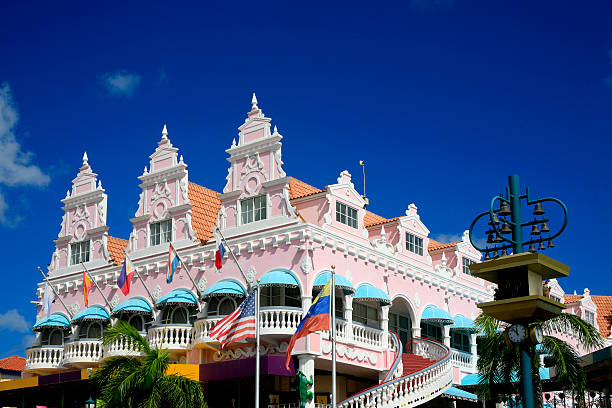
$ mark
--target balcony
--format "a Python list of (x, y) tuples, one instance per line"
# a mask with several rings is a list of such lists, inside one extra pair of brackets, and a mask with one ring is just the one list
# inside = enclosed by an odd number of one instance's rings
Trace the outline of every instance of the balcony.
[(137, 356), (141, 356), (145, 355), (141, 352), (134, 350), (133, 343), (128, 339), (120, 338), (115, 341), (109, 344), (103, 346), (104, 354), (104, 359), (112, 357), (123, 356), (133, 357)]
[(210, 338), (209, 334), (211, 330), (222, 318), (221, 316), (217, 318), (201, 318), (195, 321), (194, 326), (194, 333), (193, 337), (195, 346), (199, 348), (203, 347), (204, 344), (216, 341)]
[(103, 356), (102, 340), (98, 339), (81, 339), (78, 340), (66, 342), (64, 346), (64, 365), (67, 366), (79, 368), (86, 368), (96, 366)]
[(171, 352), (183, 351), (192, 349), (193, 345), (193, 327), (189, 324), (169, 324), (165, 325), (153, 326), (148, 330), (148, 340), (151, 348), (167, 349)]
[(38, 374), (47, 374), (56, 372), (60, 370), (64, 369), (63, 363), (64, 357), (64, 345), (55, 345), (51, 346), (33, 346), (26, 349), (26, 362), (25, 371)]
[(455, 349), (451, 349), (451, 357), (452, 365), (461, 369), (464, 371), (475, 372), (475, 368), (473, 360), (473, 357), (471, 353), (465, 352)]

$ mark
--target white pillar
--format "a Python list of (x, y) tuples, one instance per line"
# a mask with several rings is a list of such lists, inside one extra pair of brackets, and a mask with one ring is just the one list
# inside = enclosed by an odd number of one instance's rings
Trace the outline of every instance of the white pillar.
[[(314, 396), (315, 384), (314, 372), (315, 364), (314, 365), (315, 356), (313, 355), (307, 354), (297, 355), (298, 359), (298, 367), (304, 374), (309, 381), (312, 375), (313, 384), (310, 389)], [(315, 408), (315, 400), (313, 396), (313, 399), (305, 404), (305, 408)]]
[(310, 296), (302, 296), (301, 300), (302, 302), (302, 308), (305, 314), (307, 313), (312, 303), (312, 297)]
[(382, 347), (386, 349), (388, 345), (388, 328), (389, 316), (388, 318), (389, 310), (390, 306), (386, 305), (388, 306), (382, 306), (380, 310), (381, 328), (383, 332), (382, 343)]
[(421, 337), (421, 330), (420, 326), (412, 326), (411, 331), (412, 329), (412, 337)]
[(352, 307), (353, 299), (353, 295), (344, 295), (344, 317), (346, 321), (346, 332), (345, 336), (347, 343), (352, 344), (353, 336), (352, 313), (353, 309)]
[(450, 348), (451, 346), (450, 327), (450, 325), (444, 325), (443, 328), (443, 344)]
[(478, 358), (477, 349), (477, 334), (473, 333), (470, 336), (470, 348), (472, 359), (472, 369), (475, 374), (476, 372), (477, 362)]

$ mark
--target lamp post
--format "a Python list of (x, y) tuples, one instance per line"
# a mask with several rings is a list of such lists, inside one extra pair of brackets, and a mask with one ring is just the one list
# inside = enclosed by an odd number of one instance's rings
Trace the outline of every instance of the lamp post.
[[(471, 224), (469, 231), (470, 242), (478, 250), (484, 253), (484, 261), (492, 260), (494, 265), (477, 264), (470, 267), (474, 275), (498, 284), (495, 296), (495, 301), (478, 305), (484, 312), (506, 322), (516, 323), (524, 329), (515, 331), (511, 341), (519, 345), (520, 351), (521, 383), (522, 398), (524, 408), (534, 408), (534, 398), (532, 374), (531, 347), (526, 335), (527, 331), (521, 323), (528, 324), (536, 320), (546, 320), (559, 313), (563, 306), (542, 298), (541, 278), (563, 276), (567, 274), (562, 264), (549, 262), (550, 258), (544, 259), (538, 256), (520, 256), (524, 251), (524, 246), (529, 245), (529, 252), (536, 253), (536, 243), (539, 251), (555, 247), (552, 240), (561, 234), (567, 225), (567, 208), (560, 200), (550, 197), (532, 199), (528, 187), (525, 194), (521, 194), (518, 175), (510, 175), (505, 195), (497, 195), (491, 199), (488, 210), (478, 215)], [(545, 201), (559, 204), (563, 212), (563, 223), (556, 233), (551, 234), (548, 224), (551, 220), (543, 217), (545, 213), (542, 206)], [(485, 232), (489, 246), (482, 248), (474, 242), (474, 227), (479, 220), (488, 216), (488, 226)], [(522, 222), (522, 199), (529, 206), (533, 206), (533, 221)], [(532, 304), (534, 312), (530, 314), (520, 313), (520, 306), (528, 303)], [(530, 239), (524, 241), (523, 228), (531, 227)], [(513, 252), (514, 258), (505, 260), (509, 250)], [(545, 265), (543, 269), (536, 264)], [(499, 201), (499, 208), (495, 207)]]

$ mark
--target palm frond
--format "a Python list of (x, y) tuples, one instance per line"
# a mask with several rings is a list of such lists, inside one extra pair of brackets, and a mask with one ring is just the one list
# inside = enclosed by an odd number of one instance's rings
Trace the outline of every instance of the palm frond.
[(126, 322), (122, 321), (118, 321), (115, 325), (104, 330), (102, 337), (104, 346), (110, 344), (116, 341), (124, 341), (129, 343), (135, 350), (147, 353), (151, 350), (147, 341), (133, 326)]
[(592, 325), (578, 316), (568, 313), (561, 313), (561, 314), (552, 319), (549, 320), (542, 323), (542, 327), (545, 333), (550, 334), (554, 331), (562, 333), (570, 333), (577, 337), (579, 342), (583, 345), (586, 350), (591, 350), (605, 346), (605, 341), (598, 330)]
[(542, 347), (545, 353), (550, 355), (554, 361), (556, 374), (556, 379), (563, 388), (568, 389), (572, 389), (581, 394), (585, 391), (586, 381), (585, 375), (583, 370), (579, 364), (578, 355), (575, 349), (569, 344), (557, 338), (550, 336), (545, 336), (542, 343)]
[(199, 383), (186, 377), (178, 375), (170, 375), (164, 377), (158, 384), (160, 391), (168, 401), (181, 401), (181, 405), (175, 405), (176, 408), (193, 408), (206, 406), (202, 389)]

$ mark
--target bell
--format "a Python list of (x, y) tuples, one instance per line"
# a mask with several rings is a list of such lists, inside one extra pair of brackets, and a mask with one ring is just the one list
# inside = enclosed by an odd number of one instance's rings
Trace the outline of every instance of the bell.
[(532, 225), (531, 235), (539, 235), (540, 233), (540, 231), (536, 223)]
[(509, 255), (507, 254), (507, 250), (504, 248), (501, 254), (502, 257), (505, 256)]
[(534, 208), (533, 215), (543, 215), (544, 213), (544, 211), (540, 202), (536, 203)]
[(495, 243), (500, 243), (504, 242), (503, 238), (499, 236), (498, 235), (495, 239)]
[(538, 248), (538, 250), (542, 251), (546, 249), (546, 248), (543, 241), (540, 241)]
[(502, 227), (501, 232), (503, 234), (508, 234), (512, 232), (512, 231), (509, 224), (505, 221)]
[(555, 247), (553, 241), (549, 239), (548, 242), (548, 243), (547, 247), (549, 248), (553, 248)]
[(488, 251), (487, 253), (486, 251), (484, 258), (485, 261), (492, 259), (491, 258)]
[(547, 223), (542, 223), (540, 231), (542, 233), (549, 233), (550, 231), (547, 225)]
[(487, 241), (485, 242), (490, 243), (492, 243), (496, 242), (494, 240), (493, 234), (489, 234), (487, 238)]
[(529, 248), (529, 252), (534, 253), (536, 252), (535, 246), (532, 242), (532, 244), (530, 244)]
[(490, 225), (498, 224), (499, 222), (499, 220), (497, 214), (494, 214), (493, 217), (493, 221), (492, 223), (491, 218), (488, 223)]
[(508, 203), (504, 201), (502, 201), (500, 207), (499, 215), (504, 216), (510, 215), (511, 213)]
[(494, 259), (499, 257), (497, 249), (495, 252), (494, 250), (493, 257)]

